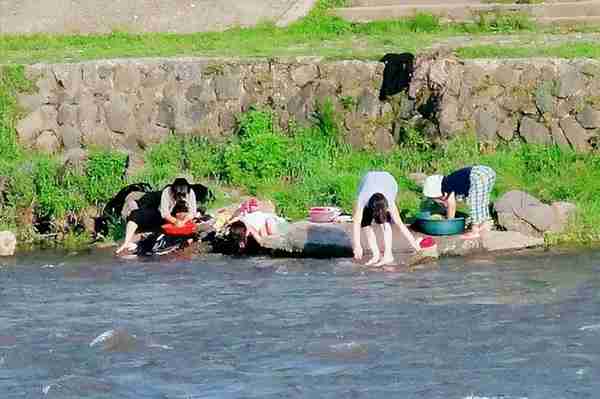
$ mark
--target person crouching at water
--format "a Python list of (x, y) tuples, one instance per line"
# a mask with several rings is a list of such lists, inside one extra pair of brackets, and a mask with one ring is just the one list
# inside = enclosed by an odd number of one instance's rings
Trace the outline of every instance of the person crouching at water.
[(465, 198), (469, 204), (471, 211), (470, 216), (472, 225), (471, 231), (462, 236), (465, 239), (477, 239), (482, 231), (489, 231), (493, 226), (490, 215), (489, 209), (491, 192), (495, 183), (496, 177), (496, 172), (488, 166), (478, 165), (460, 169), (446, 176), (438, 175), (428, 176), (424, 183), (423, 194), (427, 197), (444, 206), (447, 210), (446, 215), (449, 220), (456, 216), (457, 200)]
[(232, 241), (236, 253), (252, 252), (262, 246), (265, 237), (277, 235), (284, 233), (287, 225), (287, 221), (273, 213), (259, 211), (255, 211), (239, 217), (236, 217), (229, 221), (228, 225), (229, 231), (229, 237)]
[[(186, 179), (182, 178), (177, 178), (162, 191), (160, 205), (159, 209), (153, 208), (144, 208), (133, 210), (130, 214), (127, 219), (125, 239), (122, 245), (117, 249), (116, 254), (119, 254), (126, 249), (131, 250), (135, 250), (135, 236), (138, 231), (151, 231), (159, 229), (162, 224), (166, 222), (171, 223), (177, 226), (182, 226), (189, 221), (197, 217), (197, 206), (195, 194)], [(178, 201), (184, 201), (188, 208), (187, 215), (179, 219), (172, 215), (172, 211)]]
[[(416, 251), (420, 250), (419, 244), (411, 233), (401, 220), (395, 201), (398, 190), (397, 182), (391, 174), (387, 172), (372, 171), (367, 173), (361, 180), (358, 191), (358, 198), (355, 204), (353, 214), (353, 250), (355, 259), (360, 261), (363, 257), (363, 251), (361, 243), (361, 229), (365, 233), (372, 257), (365, 265), (384, 266), (394, 262), (392, 251), (393, 236), (391, 222), (397, 227), (410, 244)], [(375, 232), (371, 226), (373, 222), (380, 226), (384, 240), (384, 250), (382, 259)]]

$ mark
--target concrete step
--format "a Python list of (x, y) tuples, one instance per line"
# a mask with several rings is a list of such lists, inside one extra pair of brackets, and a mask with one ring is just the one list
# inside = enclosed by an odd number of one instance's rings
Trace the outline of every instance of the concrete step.
[[(505, 2), (496, 2), (492, 0), (487, 1), (485, 0), (447, 0), (443, 1), (439, 0), (353, 0), (348, 7), (372, 7), (396, 5), (409, 5), (417, 7), (422, 5), (441, 4), (463, 4), (468, 3), (476, 5), (479, 4), (508, 4)], [(590, 0), (546, 0), (543, 4), (566, 3), (585, 2)], [(511, 4), (517, 4), (516, 0)]]
[(571, 2), (564, 2), (548, 4), (475, 4), (467, 2), (448, 4), (410, 4), (364, 7), (357, 7), (341, 8), (334, 10), (335, 14), (345, 19), (355, 22), (365, 22), (377, 20), (386, 20), (404, 18), (413, 16), (418, 12), (432, 14), (451, 21), (467, 21), (472, 20), (481, 12), (520, 13), (531, 16), (536, 19), (546, 18), (572, 18), (600, 16), (600, 0)]
[(370, 7), (393, 6), (400, 6), (404, 5), (407, 6), (418, 7), (432, 5), (439, 5), (443, 4), (447, 5), (462, 4), (470, 4), (477, 5), (484, 4), (484, 2), (480, 0), (444, 0), (446, 1), (438, 0), (355, 0), (351, 3), (351, 7)]
[(536, 18), (536, 22), (546, 25), (574, 26), (591, 25), (600, 25), (600, 16), (586, 16), (584, 17), (555, 17), (547, 18), (549, 17)]

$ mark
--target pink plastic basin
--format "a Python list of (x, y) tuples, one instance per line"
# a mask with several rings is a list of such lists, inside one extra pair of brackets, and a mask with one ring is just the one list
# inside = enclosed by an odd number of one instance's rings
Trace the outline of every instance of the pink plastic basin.
[(312, 207), (309, 211), (309, 221), (316, 223), (325, 223), (332, 222), (340, 213), (340, 209), (333, 207)]

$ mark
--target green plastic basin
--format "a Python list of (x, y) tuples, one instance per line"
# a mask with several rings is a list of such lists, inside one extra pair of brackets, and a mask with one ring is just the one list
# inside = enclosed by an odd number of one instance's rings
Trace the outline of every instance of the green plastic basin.
[(415, 224), (417, 229), (422, 232), (429, 235), (449, 235), (462, 234), (465, 229), (465, 223), (466, 215), (457, 213), (457, 217), (453, 219), (442, 219), (440, 220), (432, 218), (433, 214), (430, 212), (425, 211), (419, 213), (416, 218)]

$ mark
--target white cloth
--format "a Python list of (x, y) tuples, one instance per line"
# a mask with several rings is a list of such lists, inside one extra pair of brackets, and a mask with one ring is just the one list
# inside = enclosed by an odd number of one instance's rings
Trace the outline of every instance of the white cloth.
[[(161, 216), (165, 219), (170, 216), (176, 202), (173, 197), (170, 186), (163, 190), (161, 197), (160, 210)], [(197, 208), (196, 197), (193, 189), (190, 188), (188, 193), (185, 198), (187, 204), (189, 209), (189, 213), (195, 217), (197, 216)]]
[(257, 231), (258, 231), (266, 225), (266, 221), (270, 218), (279, 219), (275, 214), (258, 211), (254, 211), (256, 212), (249, 213), (240, 218), (240, 222), (241, 221), (248, 227), (250, 227)]
[(363, 208), (367, 205), (369, 200), (375, 193), (382, 193), (390, 205), (395, 202), (398, 191), (398, 186), (396, 180), (389, 172), (379, 171), (374, 171), (372, 172), (368, 172), (361, 180), (358, 191), (358, 207)]

